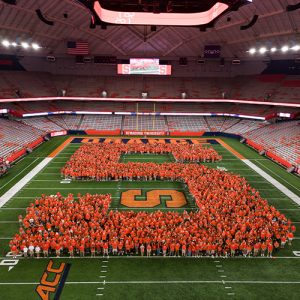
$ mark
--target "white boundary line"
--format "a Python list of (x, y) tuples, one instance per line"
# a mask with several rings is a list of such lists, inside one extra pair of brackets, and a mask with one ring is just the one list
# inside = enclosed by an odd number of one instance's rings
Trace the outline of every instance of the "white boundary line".
[(21, 174), (26, 170), (34, 163), (40, 158), (37, 158), (32, 162), (25, 168), (16, 175), (5, 184), (0, 188), (0, 190), (4, 189), (8, 184)]
[[(300, 192), (300, 188), (295, 187), (295, 186), (283, 178), (280, 178), (289, 185), (296, 189), (296, 190)], [(273, 172), (275, 171), (273, 171), (269, 168), (265, 166), (258, 162), (258, 164), (262, 165), (263, 167), (267, 169), (270, 173), (277, 175), (277, 174)]]
[[(292, 200), (299, 205), (300, 205), (300, 197), (299, 197), (285, 186), (279, 182), (271, 176), (264, 171), (259, 167), (253, 163), (246, 159), (242, 159), (242, 161), (252, 169), (263, 177), (268, 181), (276, 188), (291, 199)], [(263, 189), (259, 189), (257, 190), (261, 190)]]
[(0, 208), (4, 205), (15, 195), (22, 189), (24, 188), (26, 184), (28, 184), (53, 158), (47, 157), (41, 162), (33, 169), (18, 182), (12, 187), (6, 193), (0, 197)]

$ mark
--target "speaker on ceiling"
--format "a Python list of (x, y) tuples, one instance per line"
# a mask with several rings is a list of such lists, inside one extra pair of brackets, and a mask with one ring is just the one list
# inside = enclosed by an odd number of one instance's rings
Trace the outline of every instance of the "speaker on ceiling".
[(17, 1), (15, 0), (2, 0), (4, 3), (12, 5), (16, 5), (17, 3)]
[(46, 58), (47, 61), (51, 62), (55, 62), (56, 61), (56, 57), (52, 55), (48, 55)]
[(290, 12), (293, 11), (294, 11), (300, 8), (300, 2), (297, 4), (293, 5), (289, 5), (286, 7), (286, 11)]
[(40, 20), (44, 23), (50, 26), (53, 26), (54, 24), (54, 22), (45, 18), (43, 15), (43, 14), (40, 9), (37, 9), (36, 12), (37, 15)]
[(257, 21), (259, 17), (258, 15), (254, 15), (252, 19), (248, 24), (240, 26), (240, 30), (246, 30), (250, 28), (255, 25), (255, 24)]

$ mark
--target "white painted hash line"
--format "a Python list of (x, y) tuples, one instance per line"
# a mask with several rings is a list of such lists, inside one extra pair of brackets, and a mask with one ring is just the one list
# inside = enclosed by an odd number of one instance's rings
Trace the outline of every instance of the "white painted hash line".
[[(249, 280), (241, 281), (225, 280), (227, 281), (221, 280), (212, 281), (198, 280), (179, 280), (175, 281), (93, 281), (87, 282), (89, 281), (68, 282), (68, 281), (64, 283), (68, 285), (85, 284), (110, 284), (114, 285), (121, 284), (220, 284), (224, 285), (224, 282), (228, 284), (272, 284), (300, 284), (300, 281), (261, 281)], [(0, 285), (35, 285), (40, 284), (39, 282), (0, 282)]]

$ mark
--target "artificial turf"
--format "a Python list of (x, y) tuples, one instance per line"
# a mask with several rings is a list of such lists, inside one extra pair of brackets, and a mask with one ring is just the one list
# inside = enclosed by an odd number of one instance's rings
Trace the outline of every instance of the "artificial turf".
[[(236, 258), (232, 259), (214, 258), (143, 258), (121, 257), (105, 259), (100, 258), (68, 259), (70, 258), (53, 259), (57, 264), (62, 262), (71, 263), (71, 268), (60, 299), (134, 299), (262, 299), (299, 299), (300, 273), (300, 259), (293, 256), (293, 251), (300, 251), (300, 239), (295, 239), (292, 245), (280, 250), (273, 259), (261, 258)], [(111, 209), (123, 209), (119, 204), (120, 193), (131, 188), (138, 188), (144, 191), (165, 188), (183, 191), (188, 199), (188, 192), (182, 183), (161, 181), (111, 182), (93, 182), (89, 181), (61, 183), (60, 169), (81, 144), (70, 144), (39, 173), (0, 210), (0, 253), (3, 258), (8, 251), (9, 238), (18, 231), (18, 214), (25, 214), (25, 209), (34, 199), (42, 194), (54, 194), (59, 191), (62, 195), (82, 193), (110, 193), (113, 198)], [(262, 196), (299, 226), (300, 218), (300, 208), (293, 201), (220, 145), (212, 145), (223, 157), (222, 162), (204, 164), (214, 168), (221, 167), (246, 178), (248, 182), (260, 192)], [(16, 266), (9, 272), (7, 266), (0, 266), (0, 299), (39, 299), (35, 289), (48, 263), (48, 259), (20, 259)], [(224, 141), (299, 196), (300, 192), (300, 178), (288, 173), (281, 167), (235, 140), (224, 138)], [(0, 179), (0, 195), (2, 195), (64, 141), (67, 137), (59, 137), (45, 143), (13, 167), (8, 174)], [(130, 154), (121, 157), (121, 161), (151, 161), (158, 163), (173, 160), (171, 155), (162, 155), (158, 156)], [(187, 208), (195, 209), (191, 198)], [(298, 227), (295, 236), (300, 238), (300, 231)], [(54, 299), (52, 293), (50, 299)]]

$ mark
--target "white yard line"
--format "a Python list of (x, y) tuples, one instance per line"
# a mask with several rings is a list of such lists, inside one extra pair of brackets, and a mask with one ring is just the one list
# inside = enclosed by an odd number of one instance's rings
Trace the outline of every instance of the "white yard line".
[[(300, 281), (246, 281), (248, 280), (242, 281), (231, 281), (233, 280), (228, 281), (218, 280), (214, 281), (196, 280), (179, 280), (175, 281), (105, 281), (105, 284), (110, 284), (114, 285), (121, 284), (222, 284), (226, 283), (235, 284), (300, 284)], [(87, 282), (78, 281), (74, 282), (68, 281), (64, 283), (68, 285), (87, 284), (104, 284), (104, 281), (89, 281), (91, 282), (85, 281)], [(1, 282), (0, 285), (37, 285), (40, 283), (38, 282)]]
[(29, 165), (16, 175), (10, 180), (0, 188), (1, 191), (3, 188), (4, 188), (12, 181), (26, 170), (34, 163), (40, 158), (36, 158), (34, 161), (29, 164)]
[(47, 157), (41, 162), (33, 169), (18, 182), (2, 196), (0, 198), (0, 209), (6, 203), (15, 195), (39, 173), (52, 159), (53, 158)]
[(19, 223), (19, 221), (0, 221), (0, 224), (8, 224)]
[(28, 208), (20, 208), (10, 207), (12, 208), (6, 207), (2, 207), (1, 206), (0, 211), (3, 210), (25, 210)]
[[(296, 203), (300, 205), (300, 197), (291, 191), (285, 186), (279, 182), (256, 165), (248, 160), (246, 159), (241, 160), (252, 169), (263, 177), (268, 181), (276, 188), (292, 200)], [(258, 189), (261, 190), (263, 189)]]

